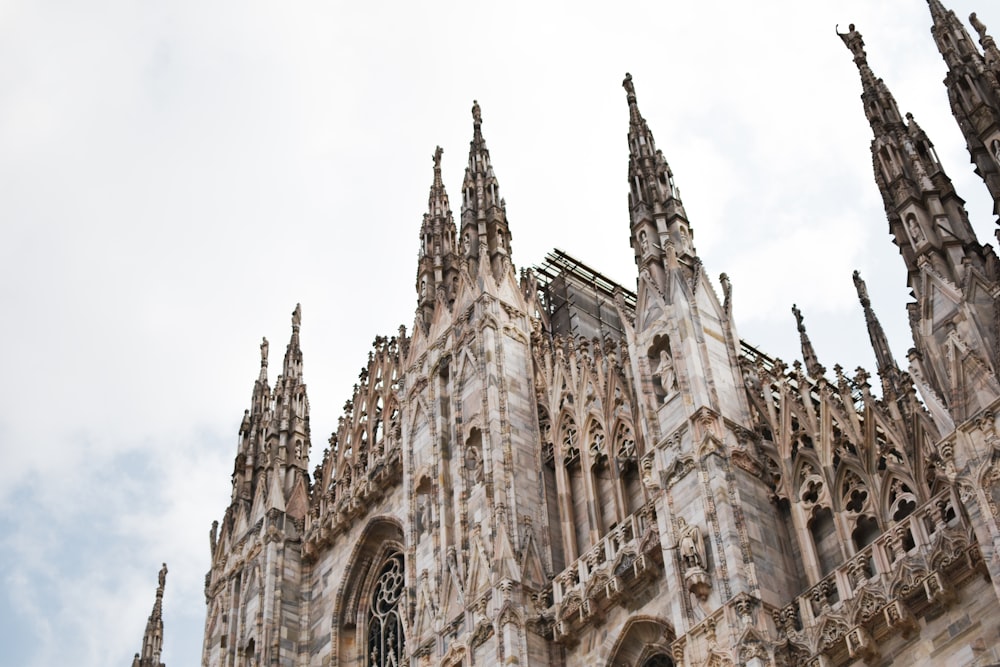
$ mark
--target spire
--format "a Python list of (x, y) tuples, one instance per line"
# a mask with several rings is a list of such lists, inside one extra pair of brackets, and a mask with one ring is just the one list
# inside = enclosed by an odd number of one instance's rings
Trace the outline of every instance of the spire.
[(993, 38), (986, 32), (986, 27), (974, 13), (970, 17), (970, 22), (976, 30), (985, 56), (981, 54), (969, 33), (953, 11), (946, 9), (939, 0), (928, 0), (933, 24), (931, 31), (937, 46), (949, 70), (944, 80), (952, 110), (966, 141), (971, 160), (994, 200), (994, 213), (1000, 216), (1000, 123), (1000, 53)]
[(883, 384), (883, 396), (888, 400), (894, 400), (899, 398), (904, 394), (901, 372), (890, 350), (887, 338), (881, 325), (872, 308), (865, 281), (861, 277), (859, 271), (855, 270), (853, 274), (853, 279), (861, 306), (862, 306), (871, 343), (877, 361), (877, 371)]
[(866, 115), (876, 136), (892, 129), (897, 129), (903, 126), (900, 113), (895, 100), (882, 79), (876, 77), (869, 66), (862, 36), (855, 28), (854, 24), (850, 24), (848, 33), (838, 33), (843, 42), (852, 53), (862, 81), (862, 98)]
[(498, 183), (491, 164), (490, 157), (482, 132), (482, 115), (478, 102), (474, 101), (472, 111), (474, 126), (474, 137), (470, 143), (469, 160), (463, 183), (463, 200), (461, 212), (461, 233), (462, 255), (469, 259), (478, 258), (485, 252), (495, 275), (498, 279), (505, 267), (510, 267), (511, 236), (506, 218), (505, 203), (499, 195)]
[(268, 381), (268, 368), (269, 346), (268, 338), (264, 337), (260, 345), (260, 369), (253, 388), (250, 408), (245, 410), (239, 429), (239, 444), (232, 476), (233, 483), (232, 501), (239, 499), (250, 501), (254, 487), (255, 470), (263, 464), (263, 454), (261, 450), (264, 439), (264, 429), (270, 417), (271, 391)]
[(141, 653), (136, 653), (132, 665), (136, 667), (165, 667), (160, 660), (162, 651), (163, 637), (162, 602), (164, 592), (167, 569), (165, 562), (159, 572), (158, 586), (156, 590), (156, 596), (152, 611), (148, 619), (142, 643)]
[(437, 147), (433, 155), (433, 179), (428, 200), (428, 211), (424, 215), (420, 233), (421, 244), (419, 254), (416, 288), (418, 296), (418, 319), (426, 331), (429, 327), (436, 301), (439, 297), (449, 304), (453, 301), (458, 282), (459, 262), (456, 246), (457, 233), (448, 198), (441, 176), (441, 160), (444, 149)]
[(297, 304), (291, 315), (292, 332), (285, 354), (282, 375), (277, 379), (274, 391), (274, 420), (272, 420), (272, 433), (276, 426), (278, 438), (278, 452), (270, 452), (269, 466), (284, 463), (291, 467), (306, 471), (308, 466), (309, 436), (309, 406), (305, 383), (303, 381), (303, 356), (300, 345), (301, 305)]
[(819, 362), (812, 344), (808, 336), (801, 311), (793, 303), (792, 311), (797, 323), (797, 328), (799, 333), (803, 359), (806, 365), (806, 370), (812, 378), (817, 379), (824, 377), (826, 370)]
[(639, 110), (634, 86), (631, 75), (627, 73), (623, 82), (626, 91), (630, 117), (628, 137), (629, 151), (629, 207), (631, 222), (631, 241), (639, 271), (648, 270), (657, 282), (662, 285), (667, 265), (672, 263), (674, 254), (691, 270), (695, 262), (695, 251), (691, 241), (692, 233), (672, 172), (662, 152), (656, 148), (654, 137)]
[(300, 379), (302, 372), (302, 353), (300, 348), (299, 333), (301, 322), (301, 305), (297, 304), (291, 316), (292, 326), (292, 331), (291, 338), (287, 347), (284, 359), (282, 376), (286, 381), (290, 379)]
[(899, 247), (909, 274), (909, 285), (919, 299), (922, 288), (918, 267), (927, 260), (940, 274), (959, 285), (965, 272), (963, 260), (967, 247), (977, 251), (979, 247), (964, 207), (964, 202), (958, 195), (938, 159), (931, 141), (909, 113), (903, 120), (892, 95), (883, 81), (875, 76), (868, 64), (863, 39), (852, 23), (848, 33), (837, 33), (853, 55), (862, 80), (862, 96), (865, 112), (873, 131), (872, 152), (875, 178), (880, 190), (895, 243)]
[[(881, 191), (891, 233), (907, 268), (907, 284), (916, 301), (908, 305), (914, 348), (911, 352), (911, 373), (929, 405), (940, 395), (956, 423), (989, 404), (1000, 392), (993, 368), (1000, 357), (995, 300), (981, 296), (996, 290), (997, 260), (991, 248), (980, 244), (972, 228), (963, 202), (941, 165), (926, 134), (908, 113), (902, 122), (884, 84), (870, 73), (860, 34), (851, 25), (849, 33), (839, 35), (853, 54), (862, 78), (864, 104), (874, 135), (871, 146), (875, 179)], [(946, 79), (953, 110), (967, 138), (974, 163), (989, 185), (996, 164), (983, 148), (983, 132), (997, 126), (976, 73), (982, 60), (960, 21), (937, 0), (928, 0), (934, 25), (931, 31), (950, 69)], [(899, 385), (894, 390), (899, 401), (907, 388)], [(985, 119), (987, 123), (980, 132), (975, 124)]]

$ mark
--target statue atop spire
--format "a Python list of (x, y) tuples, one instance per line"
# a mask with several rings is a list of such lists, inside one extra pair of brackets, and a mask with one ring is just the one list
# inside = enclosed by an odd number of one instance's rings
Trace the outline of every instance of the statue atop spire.
[(864, 42), (860, 33), (855, 29), (855, 25), (852, 23), (849, 25), (847, 33), (837, 33), (848, 48), (854, 54), (855, 62), (867, 62), (867, 57), (864, 48)]
[(163, 637), (162, 603), (168, 566), (164, 562), (158, 574), (158, 581), (153, 608), (148, 620), (143, 638), (141, 652), (136, 653), (131, 667), (165, 667), (161, 660)]
[(437, 146), (433, 155), (432, 158), (434, 165), (434, 187), (444, 186), (441, 176), (441, 160), (443, 153), (443, 149), (439, 146)]
[(629, 110), (629, 162), (628, 173), (632, 244), (640, 272), (648, 272), (656, 284), (663, 288), (668, 263), (675, 263), (675, 255), (692, 275), (695, 262), (695, 252), (692, 242), (692, 232), (669, 165), (662, 152), (657, 149), (654, 137), (638, 108), (634, 84), (631, 75), (626, 73), (623, 85), (626, 91)]
[(825, 375), (825, 369), (819, 362), (815, 350), (807, 333), (803, 316), (797, 305), (793, 304), (792, 311), (797, 323), (797, 329), (799, 333), (802, 352), (807, 371), (812, 378), (819, 379)]
[(438, 145), (432, 155), (433, 167), (433, 178), (428, 199), (428, 211), (424, 214), (420, 232), (421, 245), (418, 254), (418, 267), (416, 285), (418, 297), (418, 322), (426, 331), (429, 327), (439, 294), (447, 304), (453, 301), (458, 282), (459, 261), (456, 246), (456, 230), (447, 193), (443, 184), (441, 162), (444, 150)]
[(461, 212), (461, 242), (465, 259), (478, 264), (483, 259), (488, 259), (494, 278), (498, 280), (505, 270), (512, 269), (511, 256), (511, 236), (506, 215), (505, 205), (499, 194), (499, 186), (491, 164), (490, 155), (481, 131), (482, 115), (479, 103), (474, 100), (472, 110), (474, 125), (474, 135), (470, 145), (469, 160), (463, 183), (463, 200)]

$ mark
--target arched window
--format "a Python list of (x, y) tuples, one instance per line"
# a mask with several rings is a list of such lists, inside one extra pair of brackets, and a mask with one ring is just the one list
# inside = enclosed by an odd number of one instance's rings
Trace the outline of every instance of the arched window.
[(405, 641), (400, 603), (404, 590), (404, 574), (403, 555), (398, 552), (392, 552), (383, 562), (371, 596), (368, 623), (368, 647), (367, 664), (371, 667), (395, 667), (401, 664), (404, 654)]

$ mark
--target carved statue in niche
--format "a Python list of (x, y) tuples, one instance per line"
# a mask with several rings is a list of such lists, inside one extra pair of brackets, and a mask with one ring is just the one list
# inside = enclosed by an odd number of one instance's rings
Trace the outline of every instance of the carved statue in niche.
[(683, 518), (678, 519), (679, 525), (678, 529), (679, 539), (679, 550), (685, 569), (704, 568), (705, 564), (705, 559), (704, 542), (700, 529), (696, 526), (687, 524)]
[(924, 236), (914, 216), (907, 217), (907, 225), (912, 239), (914, 243), (918, 244), (924, 242)]
[(706, 600), (711, 587), (710, 579), (706, 569), (707, 561), (703, 535), (697, 526), (687, 524), (683, 518), (678, 518), (678, 549), (684, 572), (684, 579), (689, 591), (702, 601)]
[(649, 251), (649, 244), (647, 234), (645, 231), (640, 231), (639, 238), (641, 253), (644, 257)]
[(484, 466), (482, 454), (480, 450), (477, 446), (469, 446), (467, 449), (465, 462), (469, 475), (471, 484), (477, 484), (482, 483), (484, 474)]
[(418, 538), (431, 529), (433, 522), (433, 509), (430, 500), (430, 494), (426, 492), (422, 492), (417, 495), (416, 502), (415, 525)]
[(676, 374), (673, 360), (670, 354), (666, 349), (662, 349), (659, 356), (660, 358), (657, 369), (664, 395), (664, 402), (673, 393), (676, 383)]
[(992, 152), (995, 160), (1000, 166), (1000, 140), (994, 139), (991, 144)]

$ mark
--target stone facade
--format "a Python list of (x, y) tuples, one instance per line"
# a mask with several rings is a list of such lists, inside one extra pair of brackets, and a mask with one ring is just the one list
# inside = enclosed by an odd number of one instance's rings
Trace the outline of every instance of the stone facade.
[[(520, 665), (709, 665), (988, 664), (1000, 661), (1000, 334), (1000, 266), (991, 247), (978, 242), (961, 201), (914, 117), (901, 115), (885, 83), (871, 72), (860, 34), (852, 27), (842, 36), (861, 74), (863, 109), (871, 124), (874, 174), (915, 301), (908, 308), (915, 343), (904, 371), (892, 356), (860, 275), (854, 279), (877, 359), (881, 396), (874, 396), (868, 372), (827, 371), (819, 362), (797, 308), (803, 360), (790, 367), (741, 341), (731, 317), (731, 289), (725, 274), (717, 295), (692, 244), (692, 230), (669, 167), (640, 111), (631, 77), (627, 76), (630, 238), (639, 275), (634, 293), (558, 251), (533, 270), (515, 272), (505, 205), (484, 139), (478, 103), (458, 219), (452, 214), (436, 150), (427, 212), (420, 229), (413, 330), (377, 338), (335, 432), (310, 472), (309, 409), (299, 339), (301, 312), (297, 306), (280, 376), (269, 385), (267, 340), (262, 343), (260, 373), (239, 431), (230, 507), (212, 529), (203, 661), (205, 666)], [(950, 69), (945, 85), (974, 161), (1000, 211), (1000, 50), (973, 14), (979, 45), (952, 12), (929, 0), (935, 40)]]

